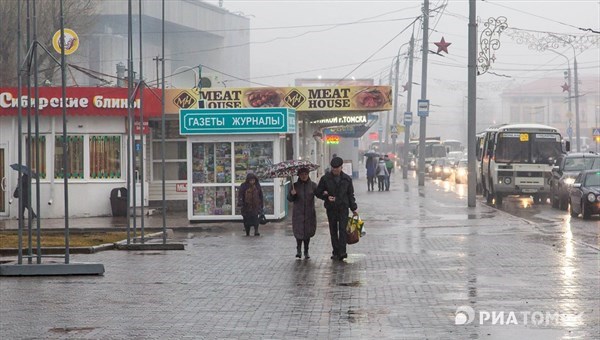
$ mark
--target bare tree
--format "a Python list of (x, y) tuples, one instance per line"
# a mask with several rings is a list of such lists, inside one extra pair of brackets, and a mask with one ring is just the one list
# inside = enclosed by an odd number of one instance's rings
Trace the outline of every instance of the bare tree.
[[(0, 32), (4, 32), (0, 36), (0, 87), (17, 86), (17, 69), (22, 63), (31, 44), (33, 28), (33, 14), (32, 9), (35, 2), (36, 9), (37, 37), (39, 44), (45, 47), (51, 53), (55, 53), (52, 46), (52, 38), (55, 32), (60, 29), (60, 1), (63, 1), (63, 11), (65, 27), (72, 29), (81, 35), (86, 33), (92, 27), (98, 6), (99, 0), (47, 0), (41, 1), (31, 0), (11, 1), (4, 1), (0, 9)], [(38, 48), (38, 68), (41, 74), (39, 78), (40, 83), (46, 80), (53, 81), (56, 77), (59, 67), (46, 52)], [(21, 4), (21, 46), (17, 46), (18, 42), (17, 36), (18, 8)], [(30, 34), (29, 47), (27, 43), (27, 7), (29, 3)], [(21, 48), (21, 59), (17, 64), (17, 48)], [(55, 58), (59, 59), (56, 53)]]

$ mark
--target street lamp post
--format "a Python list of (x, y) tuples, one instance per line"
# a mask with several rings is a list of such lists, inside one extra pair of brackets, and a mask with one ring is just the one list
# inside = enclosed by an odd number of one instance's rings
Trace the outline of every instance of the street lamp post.
[(572, 136), (572, 118), (571, 120), (572, 112), (572, 101), (571, 88), (572, 84), (571, 79), (571, 72), (570, 61), (568, 57), (561, 53), (552, 49), (548, 49), (548, 50), (565, 58), (567, 65), (567, 70), (565, 73), (565, 77), (567, 81), (568, 88), (567, 92), (568, 104), (568, 125), (567, 132), (569, 139), (570, 144), (573, 145)]

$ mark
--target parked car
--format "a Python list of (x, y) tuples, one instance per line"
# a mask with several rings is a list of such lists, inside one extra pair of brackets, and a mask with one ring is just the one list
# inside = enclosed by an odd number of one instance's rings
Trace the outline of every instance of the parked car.
[(591, 215), (596, 214), (600, 214), (600, 170), (587, 170), (581, 172), (576, 178), (574, 183), (569, 192), (570, 215), (576, 218), (580, 213), (584, 219), (590, 219)]
[(553, 208), (557, 208), (563, 210), (567, 209), (569, 191), (574, 182), (576, 177), (581, 171), (595, 169), (600, 171), (600, 155), (595, 153), (569, 153), (558, 158), (551, 172), (550, 185), (550, 197)]
[(455, 175), (455, 183), (458, 184), (467, 183), (468, 179), (468, 160), (466, 159), (460, 159), (456, 164), (454, 173)]

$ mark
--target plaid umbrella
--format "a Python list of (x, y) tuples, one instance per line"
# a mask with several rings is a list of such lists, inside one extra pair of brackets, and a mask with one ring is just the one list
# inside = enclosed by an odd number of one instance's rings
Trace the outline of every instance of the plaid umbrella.
[(320, 166), (309, 161), (303, 160), (289, 160), (271, 165), (265, 168), (260, 177), (265, 178), (282, 178), (289, 177), (297, 175), (298, 170), (302, 168), (307, 168), (310, 172), (315, 170)]

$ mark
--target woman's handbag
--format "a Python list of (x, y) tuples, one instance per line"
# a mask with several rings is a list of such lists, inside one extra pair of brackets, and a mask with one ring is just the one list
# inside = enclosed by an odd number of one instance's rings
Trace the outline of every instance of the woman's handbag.
[(267, 222), (268, 222), (264, 213), (260, 213), (259, 216), (259, 223), (262, 225), (267, 224)]
[(353, 215), (348, 221), (346, 230), (347, 234), (346, 241), (347, 244), (354, 244), (359, 242), (364, 224), (358, 215)]

